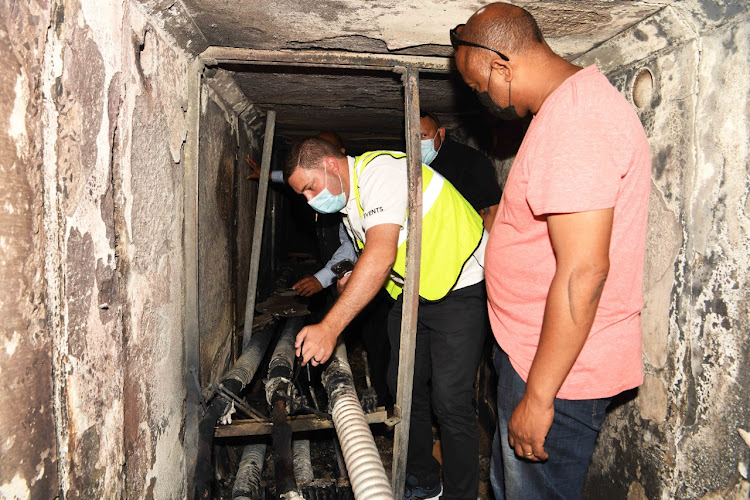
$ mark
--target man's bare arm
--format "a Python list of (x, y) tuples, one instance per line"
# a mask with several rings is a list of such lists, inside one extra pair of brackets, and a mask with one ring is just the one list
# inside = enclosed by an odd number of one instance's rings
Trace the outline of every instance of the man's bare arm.
[(371, 300), (375, 296), (389, 274), (396, 257), (400, 227), (396, 224), (382, 224), (370, 228), (366, 233), (366, 244), (354, 268), (344, 291), (321, 323), (307, 326), (300, 331), (296, 338), (297, 355), (303, 357), (303, 364), (314, 358), (314, 363), (326, 362), (335, 348), (337, 338), (344, 329)]
[(477, 211), (483, 219), (485, 230), (489, 233), (494, 222), (495, 217), (498, 209), (498, 205), (494, 205), (489, 207), (483, 208)]
[(557, 268), (548, 293), (539, 345), (529, 373), (525, 394), (515, 410), (509, 423), (509, 439), (517, 454), (531, 460), (544, 460), (548, 457), (543, 445), (554, 415), (554, 399), (583, 347), (590, 331), (609, 269), (609, 250), (614, 208), (570, 214), (549, 215), (547, 219), (550, 237), (557, 261)]

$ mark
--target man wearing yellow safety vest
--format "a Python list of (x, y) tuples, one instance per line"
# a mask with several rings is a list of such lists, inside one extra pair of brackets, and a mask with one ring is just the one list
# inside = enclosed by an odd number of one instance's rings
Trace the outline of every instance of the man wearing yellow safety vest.
[[(449, 182), (429, 167), (423, 164), (423, 226), (416, 355), (405, 498), (426, 498), (440, 494), (440, 467), (432, 455), (431, 407), (440, 423), (443, 457), (443, 499), (477, 499), (478, 479), (478, 428), (472, 401), (472, 388), (485, 333), (486, 303), (483, 262), (487, 234), (480, 216)], [(297, 355), (316, 366), (328, 360), (342, 331), (384, 285), (395, 302), (388, 320), (388, 333), (392, 348), (388, 383), (395, 396), (402, 301), (401, 296), (406, 257), (407, 213), (407, 161), (404, 153), (385, 151), (369, 152), (355, 158), (346, 155), (324, 140), (312, 136), (295, 145), (289, 153), (284, 170), (285, 179), (296, 192), (305, 196), (313, 209), (325, 213), (341, 212), (348, 232), (361, 253), (341, 295), (322, 322), (302, 328), (296, 339)]]

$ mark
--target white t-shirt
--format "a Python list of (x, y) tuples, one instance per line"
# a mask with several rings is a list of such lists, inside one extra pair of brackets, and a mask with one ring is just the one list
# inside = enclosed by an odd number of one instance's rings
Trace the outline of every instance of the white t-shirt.
[[(388, 155), (381, 155), (372, 160), (358, 178), (359, 182), (360, 199), (364, 213), (361, 218), (355, 195), (354, 184), (354, 157), (348, 156), (350, 183), (349, 197), (346, 206), (340, 211), (349, 219), (343, 223), (353, 240), (366, 242), (366, 232), (369, 228), (382, 224), (396, 224), (405, 230), (408, 200), (407, 165), (406, 159), (396, 159)], [(484, 278), (484, 255), (488, 234), (485, 230), (480, 244), (473, 254), (467, 261), (453, 289), (460, 289), (481, 282)], [(393, 272), (390, 276), (399, 284), (403, 280)], [(440, 175), (436, 171), (434, 175)]]

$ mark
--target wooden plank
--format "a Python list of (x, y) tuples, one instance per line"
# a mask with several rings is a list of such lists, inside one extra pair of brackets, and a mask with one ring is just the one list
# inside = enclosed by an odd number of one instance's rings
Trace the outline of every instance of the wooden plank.
[(396, 403), (401, 418), (394, 436), (394, 451), (392, 471), (392, 485), (395, 498), (402, 498), (404, 493), (412, 398), (419, 290), (422, 225), (422, 166), (420, 144), (419, 75), (419, 69), (412, 67), (405, 67), (401, 73), (405, 88), (405, 121), (408, 169), (408, 221), (407, 228), (405, 284), (403, 294), (403, 301)]
[(199, 364), (198, 245), (198, 204), (199, 146), (203, 64), (198, 59), (189, 66), (188, 77), (188, 109), (187, 113), (188, 131), (185, 146), (183, 189), (184, 205), (184, 223), (183, 264), (185, 274), (183, 316), (184, 332), (183, 339), (185, 356), (186, 418), (184, 443), (187, 470), (189, 470), (188, 491), (192, 491), (192, 483), (198, 449), (198, 429), (201, 412), (201, 398)]
[[(254, 420), (235, 420), (231, 425), (215, 427), (215, 437), (233, 437), (270, 434), (273, 427), (271, 420), (261, 422)], [(287, 421), (291, 427), (293, 432), (300, 432), (334, 428), (332, 419), (321, 419), (314, 415), (301, 415), (287, 418)], [(364, 415), (369, 425), (380, 423), (387, 423), (391, 425), (397, 421), (393, 416), (389, 416), (383, 406), (375, 412)]]
[(272, 154), (276, 114), (274, 110), (268, 110), (264, 135), (264, 144), (261, 165), (261, 169), (256, 207), (251, 252), (243, 334), (243, 351), (252, 335), (252, 330), (257, 290), (257, 286), (262, 243), (263, 229), (265, 218), (271, 159)]
[(422, 71), (446, 73), (454, 70), (453, 58), (441, 56), (425, 56), (352, 52), (324, 50), (268, 50), (232, 47), (209, 46), (201, 55), (206, 65), (214, 65), (223, 63), (265, 65), (320, 67), (328, 67), (392, 71), (397, 66), (418, 68)]

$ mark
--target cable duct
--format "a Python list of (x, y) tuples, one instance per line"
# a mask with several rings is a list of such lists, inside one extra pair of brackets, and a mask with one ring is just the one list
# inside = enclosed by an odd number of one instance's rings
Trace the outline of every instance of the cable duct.
[[(212, 455), (214, 431), (217, 421), (231, 409), (232, 403), (221, 397), (215, 396), (211, 401), (199, 425), (199, 438), (198, 451), (194, 479), (194, 496), (195, 500), (212, 498), (212, 482), (213, 472)], [(253, 378), (261, 362), (276, 329), (276, 324), (272, 323), (252, 336), (247, 346), (246, 350), (224, 377), (220, 385), (223, 391), (238, 395)]]
[(254, 500), (260, 498), (261, 494), (260, 485), (262, 473), (264, 465), (266, 450), (266, 444), (253, 444), (245, 447), (241, 459), (233, 487), (232, 496), (232, 500)]
[(314, 480), (314, 476), (311, 462), (310, 447), (310, 441), (306, 439), (295, 439), (292, 443), (292, 453), (295, 477), (297, 481), (298, 485), (305, 485), (310, 483)]
[(355, 499), (360, 500), (394, 500), (392, 491), (370, 429), (357, 396), (350, 367), (347, 358), (345, 344), (339, 343), (330, 362), (323, 375), (323, 383), (328, 393), (330, 411), (332, 415), (335, 428), (339, 438)]
[(273, 423), (272, 438), (275, 466), (276, 495), (285, 499), (302, 498), (297, 489), (292, 453), (292, 429), (287, 421), (288, 405), (293, 399), (295, 389), (292, 380), (295, 355), (294, 343), (297, 333), (301, 330), (303, 322), (301, 318), (289, 318), (285, 324), (275, 348), (268, 369), (268, 377), (265, 382), (266, 396), (271, 408), (271, 415)]

